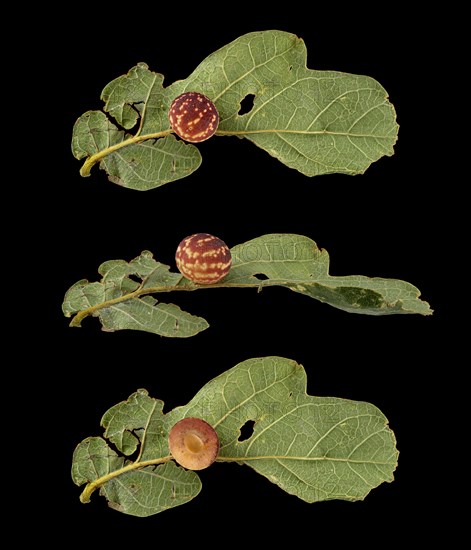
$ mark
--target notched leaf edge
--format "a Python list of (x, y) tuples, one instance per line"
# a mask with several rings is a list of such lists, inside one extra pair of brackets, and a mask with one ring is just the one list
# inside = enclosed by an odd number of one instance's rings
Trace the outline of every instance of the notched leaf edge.
[[(126, 400), (110, 408), (103, 416), (101, 424), (106, 428), (105, 438), (112, 437), (115, 451), (103, 437), (88, 437), (73, 451), (72, 480), (79, 486), (84, 485), (81, 502), (89, 502), (91, 494), (98, 489), (114, 509), (133, 515), (147, 516), (184, 503), (197, 495), (201, 489), (201, 481), (195, 472), (186, 470), (175, 464), (168, 448), (168, 435), (175, 422), (190, 416), (204, 419), (216, 430), (221, 442), (219, 462), (233, 462), (249, 466), (288, 493), (308, 502), (336, 499), (363, 500), (372, 489), (384, 482), (393, 482), (398, 456), (395, 437), (386, 418), (377, 407), (368, 403), (337, 398), (309, 396), (306, 391), (307, 379), (305, 369), (295, 361), (279, 357), (263, 357), (244, 361), (207, 383), (188, 404), (163, 414), (163, 402), (149, 397), (146, 390), (138, 390)], [(130, 450), (124, 434), (133, 432), (139, 439), (136, 459), (132, 461), (125, 457), (123, 450)], [(332, 468), (336, 469), (337, 485), (329, 485), (333, 475)], [(291, 479), (292, 469), (296, 464), (296, 483)], [(237, 396), (228, 390), (237, 386)], [(241, 434), (248, 426), (250, 433)], [(146, 427), (135, 430), (141, 424)]]
[(326, 250), (320, 250), (314, 241), (301, 235), (285, 234), (268, 234), (231, 248), (232, 266), (227, 276), (216, 284), (204, 285), (193, 283), (180, 274), (170, 271), (170, 267), (155, 260), (151, 252), (146, 251), (130, 262), (115, 260), (105, 262), (98, 268), (103, 280), (90, 283), (84, 279), (77, 282), (66, 292), (62, 308), (66, 317), (73, 317), (70, 325), (77, 328), (87, 316), (97, 316), (107, 331), (127, 329), (146, 331), (163, 336), (176, 337), (187, 337), (195, 335), (209, 327), (207, 321), (181, 310), (179, 306), (158, 301), (151, 294), (221, 288), (254, 288), (258, 291), (270, 286), (281, 286), (350, 313), (374, 315), (407, 314), (431, 315), (433, 311), (427, 302), (420, 300), (420, 291), (412, 284), (400, 280), (360, 276), (330, 276), (329, 271), (329, 256)]
[[(215, 103), (222, 119), (216, 135), (245, 137), (283, 163), (310, 177), (328, 173), (363, 174), (370, 164), (383, 156), (392, 156), (398, 132), (395, 112), (384, 88), (372, 78), (333, 71), (318, 71), (307, 68), (307, 50), (302, 39), (282, 31), (260, 31), (242, 36), (208, 56), (187, 79), (178, 81), (164, 88), (162, 74), (150, 71), (146, 63), (139, 63), (126, 74), (116, 78), (105, 87), (101, 96), (105, 103), (103, 111), (89, 111), (79, 119), (74, 127), (72, 146), (73, 154), (78, 158), (88, 157), (81, 170), (82, 176), (88, 176), (92, 166), (98, 162), (106, 170), (111, 181), (135, 190), (148, 190), (187, 176), (199, 167), (202, 158), (194, 145), (186, 143), (186, 158), (180, 166), (181, 151), (176, 149), (184, 143), (178, 140), (161, 155), (156, 144), (172, 135), (167, 114), (172, 100), (184, 91), (197, 91), (209, 96)], [(132, 163), (126, 150), (131, 146), (139, 153)], [(95, 122), (88, 130), (84, 119), (94, 112)], [(154, 151), (143, 149), (144, 142), (152, 141)], [(234, 67), (227, 66), (231, 59), (238, 59)], [(227, 75), (236, 71), (229, 82)], [(130, 129), (137, 129), (134, 135), (129, 134)], [(104, 113), (114, 118), (115, 125)]]

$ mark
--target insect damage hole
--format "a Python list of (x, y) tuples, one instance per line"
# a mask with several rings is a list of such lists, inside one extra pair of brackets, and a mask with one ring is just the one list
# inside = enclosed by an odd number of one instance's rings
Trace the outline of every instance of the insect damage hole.
[(254, 429), (255, 421), (251, 420), (249, 420), (241, 427), (240, 431), (240, 435), (238, 439), (239, 443), (248, 439), (253, 435)]
[(238, 112), (239, 115), (243, 115), (249, 113), (252, 109), (254, 105), (255, 94), (249, 94), (243, 98), (240, 103), (240, 108)]

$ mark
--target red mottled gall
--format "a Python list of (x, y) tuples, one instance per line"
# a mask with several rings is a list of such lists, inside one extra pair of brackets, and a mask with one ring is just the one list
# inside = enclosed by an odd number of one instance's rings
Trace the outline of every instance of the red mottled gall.
[(202, 94), (197, 92), (186, 92), (175, 98), (169, 110), (169, 121), (174, 132), (181, 138), (189, 142), (201, 142), (209, 138), (216, 132), (219, 122), (219, 114), (213, 102), (208, 98)]
[(206, 284), (213, 284), (218, 282), (224, 278), (229, 272), (232, 264), (232, 259), (229, 247), (220, 239), (212, 235), (205, 233), (197, 233), (183, 239), (178, 246), (175, 257), (177, 266), (180, 272), (187, 278), (195, 283)]

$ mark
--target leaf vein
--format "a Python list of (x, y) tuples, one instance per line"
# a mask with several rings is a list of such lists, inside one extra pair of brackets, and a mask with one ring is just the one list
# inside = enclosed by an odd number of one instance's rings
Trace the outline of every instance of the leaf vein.
[(213, 424), (213, 428), (215, 428), (234, 412), (241, 407), (251, 400), (257, 395), (261, 393), (265, 392), (270, 388), (277, 384), (282, 382), (292, 376), (291, 371), (288, 375), (281, 379), (277, 379), (267, 386), (264, 387), (250, 395), (245, 399), (232, 408), (227, 411), (220, 419)]
[(308, 131), (318, 120), (322, 115), (326, 112), (337, 102), (343, 97), (345, 97), (350, 94), (356, 93), (357, 94), (362, 91), (374, 91), (370, 88), (359, 88), (352, 90), (347, 90), (343, 93), (335, 97), (320, 111), (307, 128)]
[(288, 53), (295, 46), (294, 42), (292, 45), (285, 50), (277, 54), (275, 54), (271, 57), (262, 62), (257, 65), (255, 65), (250, 69), (244, 73), (239, 77), (233, 81), (229, 83), (229, 85), (213, 98), (213, 102), (215, 102), (219, 99), (231, 88), (249, 75), (254, 71), (259, 68), (269, 63), (275, 59)]
[(376, 487), (375, 486), (366, 480), (359, 472), (355, 470), (349, 462), (347, 462), (347, 464), (351, 471), (359, 477), (365, 484), (366, 485), (372, 488)]

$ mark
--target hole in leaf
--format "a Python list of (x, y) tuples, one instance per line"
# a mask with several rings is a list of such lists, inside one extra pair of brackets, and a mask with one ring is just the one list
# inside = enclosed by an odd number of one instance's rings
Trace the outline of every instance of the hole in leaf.
[(251, 420), (249, 420), (241, 427), (240, 431), (240, 435), (238, 439), (239, 443), (248, 439), (252, 436), (254, 429), (255, 421)]
[(130, 430), (126, 430), (127, 433), (132, 435), (136, 438), (137, 442), (136, 449), (130, 454), (126, 454), (118, 448), (116, 444), (111, 441), (107, 439), (106, 442), (109, 447), (120, 457), (125, 456), (128, 460), (134, 461), (138, 459), (140, 453), (140, 449), (144, 434), (146, 428), (138, 428)]
[(240, 108), (238, 112), (239, 115), (247, 114), (248, 113), (252, 110), (254, 103), (255, 95), (253, 94), (248, 94), (248, 95), (244, 97), (240, 103)]
[(267, 280), (270, 278), (264, 274), (256, 274), (255, 277), (259, 280)]

